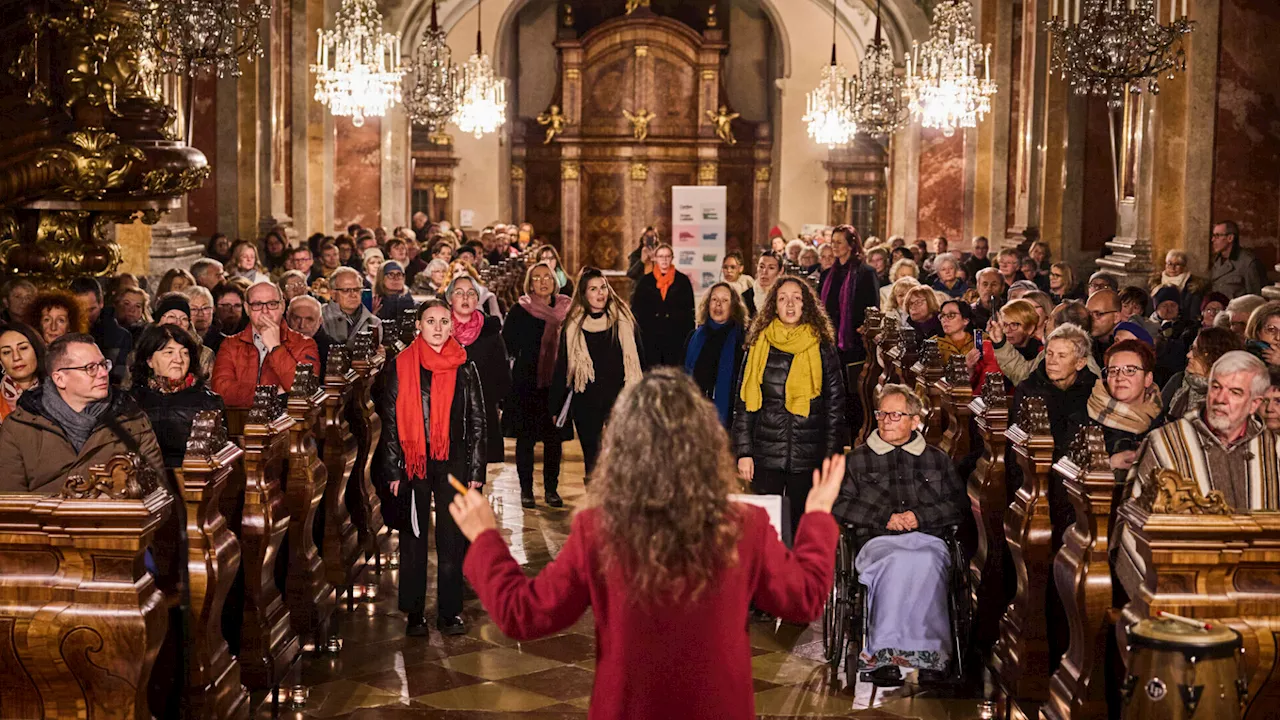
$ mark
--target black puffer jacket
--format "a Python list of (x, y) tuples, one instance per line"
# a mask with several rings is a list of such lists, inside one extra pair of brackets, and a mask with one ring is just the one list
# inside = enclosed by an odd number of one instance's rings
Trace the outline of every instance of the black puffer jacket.
[[(479, 375), (473, 362), (468, 361), (458, 368), (453, 401), (451, 405), (449, 471), (464, 483), (485, 481), (487, 438), (486, 413)], [(375, 405), (384, 426), (373, 459), (371, 478), (382, 501), (384, 517), (390, 527), (407, 530), (409, 521), (408, 506), (409, 493), (401, 491), (398, 496), (390, 494), (390, 482), (410, 480), (406, 476), (406, 465), (397, 430), (396, 404), (399, 393), (397, 367), (398, 356), (387, 361), (379, 375), (380, 386)], [(419, 368), (424, 432), (429, 441), (431, 373)]]
[[(809, 416), (805, 417), (795, 416), (785, 408), (785, 386), (793, 356), (776, 348), (770, 348), (762, 383), (762, 407), (757, 412), (748, 412), (739, 392), (736, 397), (732, 433), (735, 457), (752, 457), (756, 468), (793, 473), (810, 472), (819, 467), (825, 458), (841, 452), (847, 439), (845, 412), (845, 390), (841, 372), (842, 366), (835, 347), (824, 343), (820, 349), (823, 373), (821, 395), (811, 400)], [(748, 358), (744, 358), (739, 377), (744, 376)]]
[(204, 382), (198, 382), (190, 387), (173, 393), (161, 393), (145, 384), (132, 387), (130, 391), (139, 406), (146, 414), (155, 432), (167, 468), (180, 467), (183, 462), (193, 420), (197, 413), (207, 410), (224, 411), (224, 403), (221, 397), (213, 393)]

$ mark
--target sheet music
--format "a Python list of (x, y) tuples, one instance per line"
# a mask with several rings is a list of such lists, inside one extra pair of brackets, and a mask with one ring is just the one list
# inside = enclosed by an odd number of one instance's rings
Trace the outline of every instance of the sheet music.
[(770, 524), (778, 534), (779, 538), (782, 539), (782, 530), (783, 496), (777, 495), (730, 494), (729, 499), (734, 502), (757, 506), (765, 509), (768, 515)]

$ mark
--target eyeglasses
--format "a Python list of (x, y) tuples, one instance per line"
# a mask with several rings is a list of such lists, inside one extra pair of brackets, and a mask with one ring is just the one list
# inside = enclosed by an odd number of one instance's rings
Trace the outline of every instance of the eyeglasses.
[(1014, 321), (1001, 322), (1001, 326), (1007, 331), (1017, 329), (1023, 328), (1023, 323), (1018, 322)]
[(82, 371), (92, 377), (97, 375), (100, 371), (104, 373), (109, 373), (113, 366), (112, 360), (105, 359), (104, 360), (76, 367), (65, 367), (58, 370), (59, 372), (63, 372), (75, 370)]
[(332, 288), (332, 292), (339, 293), (345, 295), (357, 294), (361, 292), (363, 288), (357, 287), (351, 288)]
[(283, 303), (279, 300), (273, 300), (271, 301), (261, 301), (248, 303), (249, 308), (254, 311), (261, 311), (265, 309), (275, 310), (280, 308)]
[(404, 273), (399, 271), (392, 271), (384, 273), (384, 277), (387, 279), (404, 279)]
[(466, 291), (455, 291), (454, 296), (459, 297), (466, 299), (474, 299), (478, 298), (478, 293), (473, 290), (468, 290)]
[(238, 302), (236, 303), (219, 303), (217, 307), (222, 310), (239, 310), (243, 308), (243, 304)]
[(1104, 311), (1090, 311), (1091, 316), (1095, 319), (1100, 319), (1106, 317), (1107, 315), (1114, 314), (1118, 312), (1118, 310), (1108, 310)]
[(195, 307), (191, 308), (191, 315), (204, 315), (213, 313), (214, 308), (210, 307)]
[(1133, 377), (1140, 372), (1144, 372), (1141, 366), (1128, 365), (1122, 366), (1109, 366), (1103, 369), (1104, 377), (1120, 376), (1127, 377)]
[(884, 420), (886, 419), (892, 422), (897, 422), (901, 420), (905, 417), (911, 417), (916, 415), (915, 413), (892, 411), (881, 411), (877, 410), (873, 413), (877, 420)]
[(954, 311), (950, 311), (941, 313), (937, 316), (941, 319), (952, 320), (961, 317), (961, 313)]

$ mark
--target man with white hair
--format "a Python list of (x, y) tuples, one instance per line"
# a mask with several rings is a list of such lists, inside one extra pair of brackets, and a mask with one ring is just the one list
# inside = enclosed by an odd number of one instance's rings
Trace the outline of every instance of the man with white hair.
[(1261, 360), (1246, 351), (1232, 351), (1223, 355), (1211, 368), (1205, 402), (1183, 417), (1152, 431), (1139, 451), (1139, 458), (1127, 477), (1128, 497), (1132, 497), (1136, 487), (1152, 481), (1152, 473), (1158, 468), (1169, 468), (1196, 482), (1204, 495), (1214, 490), (1221, 492), (1227, 505), (1241, 512), (1280, 509), (1280, 457), (1276, 435), (1268, 431), (1255, 415), (1270, 385), (1269, 371)]
[(349, 346), (353, 345), (358, 333), (365, 330), (372, 330), (376, 342), (380, 342), (381, 322), (362, 302), (363, 280), (359, 273), (349, 268), (338, 268), (329, 279), (333, 301), (324, 306), (322, 316), (323, 327), (328, 336), (335, 342)]

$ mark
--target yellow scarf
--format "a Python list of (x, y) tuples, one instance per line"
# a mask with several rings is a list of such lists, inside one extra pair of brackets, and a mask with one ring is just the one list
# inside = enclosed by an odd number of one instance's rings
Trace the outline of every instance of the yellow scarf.
[(818, 334), (809, 326), (803, 325), (788, 329), (776, 318), (761, 334), (749, 351), (740, 393), (747, 411), (754, 412), (760, 410), (763, 400), (762, 383), (770, 347), (793, 355), (785, 386), (785, 405), (787, 410), (797, 416), (809, 416), (810, 401), (820, 395), (823, 374)]

